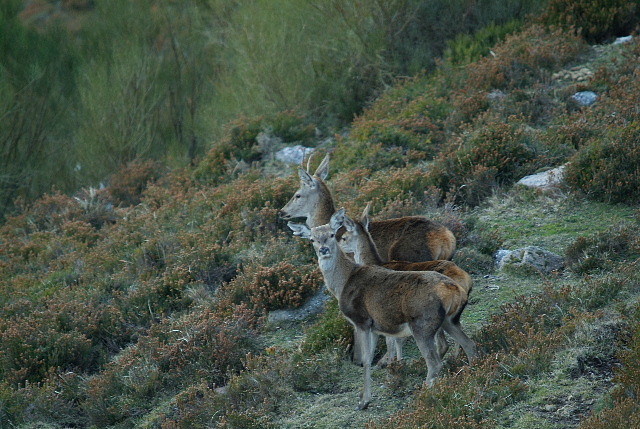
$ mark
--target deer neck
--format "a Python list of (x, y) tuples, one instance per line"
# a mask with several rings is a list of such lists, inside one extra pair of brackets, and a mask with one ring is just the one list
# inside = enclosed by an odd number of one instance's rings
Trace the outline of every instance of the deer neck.
[(327, 186), (322, 181), (318, 180), (318, 199), (316, 204), (310, 211), (310, 213), (306, 220), (306, 224), (311, 228), (327, 224), (330, 220), (335, 211), (335, 208), (332, 196)]
[(362, 235), (358, 241), (354, 255), (356, 262), (360, 264), (367, 265), (382, 265), (383, 261), (379, 254), (374, 242), (369, 233), (365, 231), (360, 232)]
[(334, 249), (338, 252), (331, 258), (323, 259), (319, 259), (319, 266), (328, 289), (337, 299), (340, 299), (345, 286), (347, 283), (357, 265), (352, 261), (339, 249)]

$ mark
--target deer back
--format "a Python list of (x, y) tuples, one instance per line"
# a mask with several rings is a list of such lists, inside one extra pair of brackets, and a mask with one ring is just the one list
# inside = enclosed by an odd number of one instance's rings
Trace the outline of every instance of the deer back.
[(451, 259), (456, 247), (456, 239), (452, 232), (442, 225), (419, 216), (410, 216), (400, 218), (370, 222), (369, 231), (377, 247), (379, 253), (384, 261), (398, 260), (414, 262)]
[(396, 261), (391, 261), (383, 264), (383, 266), (389, 269), (400, 271), (436, 271), (450, 278), (455, 281), (469, 294), (472, 288), (472, 277), (464, 270), (451, 261), (445, 260), (437, 260), (435, 261), (416, 262)]

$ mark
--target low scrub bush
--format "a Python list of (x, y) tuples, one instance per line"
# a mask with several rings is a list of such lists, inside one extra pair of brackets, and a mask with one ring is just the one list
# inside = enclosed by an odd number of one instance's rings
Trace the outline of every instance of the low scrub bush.
[(603, 138), (595, 138), (590, 140), (572, 159), (566, 170), (565, 179), (569, 185), (583, 192), (588, 196), (601, 201), (634, 204), (640, 203), (640, 172), (637, 167), (640, 163), (640, 121), (636, 120), (628, 125), (608, 131)]
[(626, 0), (550, 0), (540, 19), (543, 23), (559, 26), (567, 30), (574, 31), (591, 43), (601, 43), (617, 36), (625, 36), (636, 30), (640, 20), (640, 6), (636, 1)]
[(497, 187), (510, 184), (519, 178), (531, 173), (547, 162), (542, 155), (542, 149), (534, 134), (515, 118), (507, 122), (489, 116), (483, 123), (483, 127), (476, 127), (458, 138), (457, 144), (452, 144), (436, 158), (429, 174), (432, 184), (438, 188), (443, 199), (459, 204), (477, 205), (492, 194)]
[(552, 71), (576, 59), (579, 54), (585, 51), (587, 46), (582, 40), (566, 31), (558, 30), (550, 30), (543, 27), (534, 25), (526, 28), (522, 31), (507, 37), (504, 41), (493, 48), (494, 55), (488, 56), (468, 66), (468, 83), (471, 87), (486, 91), (493, 89), (513, 89), (529, 85), (537, 81), (548, 79)]
[(574, 271), (580, 273), (591, 273), (598, 270), (602, 270), (609, 271), (614, 264), (636, 256), (640, 253), (640, 238), (637, 233), (637, 225), (619, 225), (613, 227), (606, 231), (589, 237), (578, 237), (565, 251), (567, 266)]
[(169, 321), (155, 326), (146, 337), (140, 339), (136, 344), (121, 354), (100, 373), (87, 381), (87, 396), (82, 405), (92, 424), (99, 425), (130, 424), (154, 407), (164, 396), (191, 384), (196, 380), (200, 383), (206, 381), (210, 386), (223, 385), (234, 372), (238, 372), (243, 366), (242, 361), (248, 352), (255, 350), (255, 337), (258, 320), (253, 312), (239, 305), (229, 318), (211, 309), (194, 312), (174, 321)]
[(518, 401), (526, 394), (527, 388), (523, 381), (512, 376), (505, 365), (500, 362), (501, 356), (495, 355), (475, 363), (473, 367), (466, 368), (455, 375), (444, 376), (431, 388), (422, 389), (408, 409), (395, 415), (383, 422), (368, 425), (372, 428), (413, 428), (418, 427), (441, 428), (461, 427), (468, 428), (484, 428), (495, 427), (496, 421), (487, 413), (488, 409), (498, 413), (509, 405)]
[(162, 174), (161, 166), (157, 162), (149, 160), (145, 161), (140, 160), (136, 162), (132, 162), (123, 167), (116, 173), (111, 176), (107, 190), (114, 203), (114, 204), (127, 206), (139, 204), (144, 191), (150, 182), (157, 180)]
[(612, 393), (612, 402), (599, 411), (595, 413), (580, 424), (581, 429), (621, 428), (634, 427), (640, 425), (640, 348), (640, 309), (637, 304), (628, 311), (631, 324), (618, 356), (622, 364), (617, 368), (615, 378), (619, 385), (615, 387)]
[(236, 119), (225, 126), (224, 134), (218, 141), (214, 142), (212, 147), (206, 155), (198, 163), (193, 172), (194, 179), (212, 185), (226, 182), (233, 177), (233, 173), (240, 161), (250, 164), (268, 157), (278, 148), (261, 146), (258, 141), (258, 134), (266, 133), (287, 143), (301, 143), (307, 146), (311, 145), (315, 134), (315, 126), (308, 121), (305, 117), (292, 111), (284, 111), (270, 116), (262, 116)]
[(296, 266), (286, 261), (282, 261), (272, 266), (263, 266), (259, 264), (247, 263), (239, 275), (223, 288), (222, 293), (235, 303), (247, 303), (253, 308), (259, 311), (268, 311), (285, 308), (293, 308), (301, 306), (310, 295), (322, 285), (322, 278), (315, 264)]

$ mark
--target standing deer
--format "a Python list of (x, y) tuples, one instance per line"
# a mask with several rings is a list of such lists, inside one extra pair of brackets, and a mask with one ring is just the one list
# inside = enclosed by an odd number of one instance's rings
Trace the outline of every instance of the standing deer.
[(449, 277), (460, 284), (465, 290), (469, 294), (472, 288), (472, 278), (468, 273), (449, 260), (437, 260), (417, 262), (413, 262), (394, 260), (386, 262), (382, 258), (372, 237), (369, 230), (371, 223), (369, 215), (370, 207), (370, 202), (365, 208), (361, 217), (360, 221), (353, 220), (343, 212), (337, 219), (344, 225), (345, 231), (339, 238), (340, 245), (345, 252), (354, 254), (355, 262), (366, 265), (379, 265), (392, 270), (401, 271), (437, 271)]
[[(417, 262), (435, 260), (450, 260), (456, 248), (456, 239), (452, 232), (444, 226), (421, 216), (408, 216), (404, 217), (370, 222), (370, 232), (380, 255), (384, 261), (396, 260)], [(324, 181), (328, 175), (329, 163), (329, 155), (327, 154), (316, 170), (313, 176), (302, 168), (298, 170), (300, 178), (300, 186), (291, 199), (279, 212), (280, 217), (286, 220), (299, 217), (306, 217), (306, 226), (313, 227), (327, 224), (335, 211), (334, 201), (330, 191)]]
[[(389, 269), (399, 271), (436, 271), (454, 280), (469, 294), (472, 288), (472, 280), (470, 275), (459, 267), (452, 261), (444, 260), (417, 262), (396, 261), (384, 262), (380, 256), (368, 230), (370, 204), (367, 204), (360, 221), (355, 221), (345, 214), (343, 209), (335, 213), (336, 222), (345, 227), (345, 231), (338, 240), (341, 248), (344, 252), (353, 254), (355, 262), (360, 264), (382, 266)], [(395, 357), (400, 361), (402, 357), (402, 347), (404, 340), (387, 338), (387, 352), (380, 362), (381, 366), (389, 363)], [(436, 339), (441, 359), (449, 348), (441, 329)]]
[(303, 224), (288, 224), (296, 235), (311, 239), (326, 286), (338, 300), (341, 312), (355, 327), (363, 351), (364, 384), (358, 408), (365, 409), (371, 401), (371, 365), (376, 337), (380, 334), (393, 337), (406, 337), (412, 335), (415, 339), (421, 354), (427, 363), (428, 371), (425, 382), (431, 386), (442, 367), (442, 361), (436, 349), (435, 335), (441, 327), (460, 344), (471, 361), (476, 355), (476, 346), (462, 330), (459, 323), (460, 314), (467, 302), (466, 293), (462, 287), (448, 277), (436, 272), (421, 273), (394, 271), (377, 266), (359, 265), (346, 255), (339, 246), (336, 237), (340, 224), (333, 215), (328, 224), (310, 228)]
[[(418, 216), (409, 216), (386, 220), (370, 222), (370, 233), (382, 258), (386, 261), (397, 260), (414, 262), (436, 260), (448, 260), (452, 258), (456, 247), (456, 239), (452, 232), (447, 228), (424, 217)], [(279, 212), (280, 217), (286, 220), (299, 217), (306, 217), (306, 226), (313, 227), (327, 224), (335, 211), (334, 201), (331, 193), (325, 182), (329, 172), (329, 155), (328, 153), (311, 176), (308, 164), (306, 170), (299, 168), (300, 186), (291, 199)], [(354, 362), (360, 365), (362, 353), (359, 349), (359, 343), (356, 332), (353, 351)]]

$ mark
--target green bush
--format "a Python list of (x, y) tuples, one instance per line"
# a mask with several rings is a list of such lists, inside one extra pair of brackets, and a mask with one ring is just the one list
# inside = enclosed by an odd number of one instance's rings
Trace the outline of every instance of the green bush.
[(603, 201), (636, 204), (640, 201), (640, 172), (637, 167), (640, 163), (640, 121), (635, 121), (629, 124), (608, 131), (603, 138), (593, 138), (577, 152), (566, 169), (565, 179), (569, 185), (583, 192), (591, 198)]
[(338, 308), (337, 300), (332, 298), (327, 304), (325, 311), (319, 320), (307, 330), (304, 342), (302, 346), (303, 351), (309, 353), (317, 353), (323, 350), (340, 349), (345, 349), (353, 343), (353, 327), (344, 317)]
[(260, 133), (268, 133), (270, 137), (280, 138), (284, 144), (301, 143), (307, 146), (312, 146), (316, 128), (303, 116), (292, 111), (283, 111), (272, 115), (249, 118), (239, 118), (227, 124), (222, 138), (214, 143), (211, 149), (198, 163), (193, 172), (193, 178), (203, 183), (217, 184), (226, 182), (233, 178), (233, 173), (241, 161), (247, 164), (270, 159), (278, 147), (262, 147), (257, 140)]
[(458, 66), (467, 64), (477, 60), (489, 54), (489, 52), (494, 46), (508, 35), (520, 29), (523, 22), (516, 20), (512, 20), (502, 25), (498, 25), (494, 23), (482, 28), (472, 35), (464, 34), (458, 36), (448, 42), (444, 57), (448, 65)]
[(560, 26), (565, 29), (575, 31), (583, 37), (590, 43), (601, 43), (617, 36), (626, 36), (636, 29), (640, 21), (640, 6), (637, 1), (627, 0), (550, 0), (544, 12), (541, 17), (541, 21), (547, 24)]
[(580, 53), (584, 52), (587, 46), (582, 40), (566, 31), (555, 29), (548, 29), (542, 26), (531, 25), (519, 32), (511, 35), (493, 48), (494, 55), (487, 56), (467, 67), (469, 75), (468, 82), (473, 87), (481, 90), (504, 89), (513, 89), (529, 85), (538, 80), (548, 79), (552, 71), (576, 59)]
[(569, 268), (578, 273), (589, 273), (600, 270), (609, 270), (614, 263), (621, 262), (638, 255), (640, 251), (640, 240), (637, 234), (637, 225), (619, 225), (612, 227), (606, 231), (590, 237), (579, 237), (570, 245), (565, 249), (566, 263)]
[(491, 195), (497, 187), (513, 183), (517, 179), (536, 170), (545, 162), (539, 155), (540, 149), (535, 138), (517, 119), (507, 122), (489, 117), (484, 123), (484, 127), (477, 127), (461, 137), (458, 144), (452, 144), (437, 157), (430, 172), (432, 182), (440, 191), (443, 198), (453, 202), (475, 206)]

